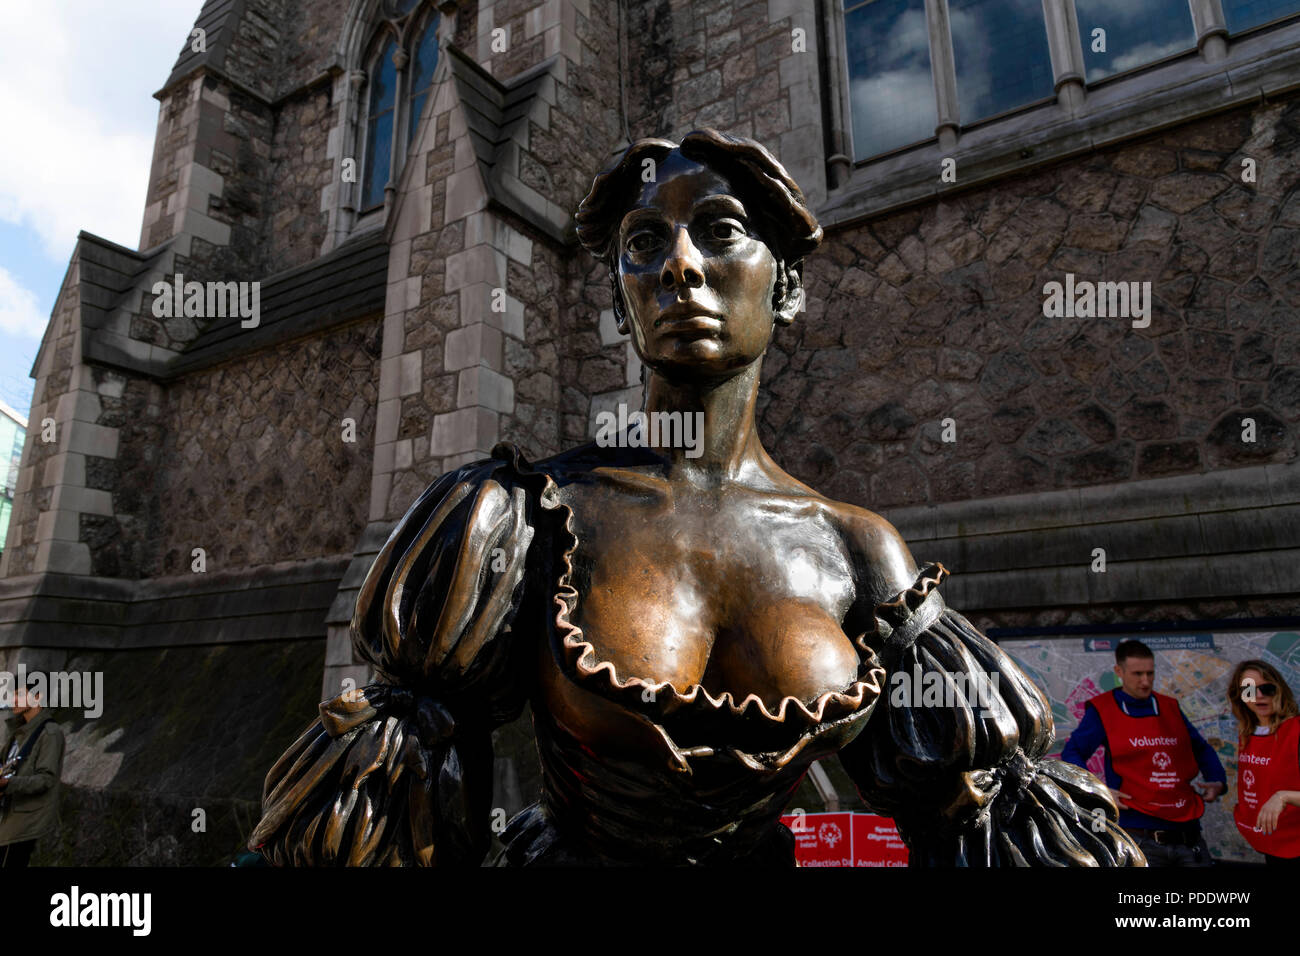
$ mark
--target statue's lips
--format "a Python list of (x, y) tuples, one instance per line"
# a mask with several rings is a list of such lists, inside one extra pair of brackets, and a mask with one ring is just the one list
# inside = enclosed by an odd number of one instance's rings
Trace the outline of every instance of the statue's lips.
[(714, 313), (702, 312), (671, 312), (656, 320), (655, 328), (671, 332), (684, 331), (721, 331), (725, 321)]

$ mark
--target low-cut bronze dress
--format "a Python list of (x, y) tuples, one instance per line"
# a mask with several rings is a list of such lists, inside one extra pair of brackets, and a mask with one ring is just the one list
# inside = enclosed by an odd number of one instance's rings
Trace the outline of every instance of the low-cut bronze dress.
[[(700, 684), (680, 689), (634, 673), (617, 673), (570, 620), (585, 595), (572, 561), (578, 542), (558, 489), (576, 473), (620, 452), (590, 445), (533, 465), (504, 442), (486, 459), (445, 475), (425, 491), (395, 528), (363, 583), (353, 621), (353, 643), (376, 670), (376, 683), (320, 704), (320, 716), (271, 770), (266, 781), (264, 816), (248, 843), (276, 865), (479, 865), (490, 844), (493, 731), (531, 703), (542, 773), (541, 800), (513, 817), (503, 835), (509, 864), (794, 865), (793, 837), (778, 819), (812, 761), (837, 753), (869, 807), (895, 818), (915, 866), (1141, 866), (1141, 855), (1115, 823), (1116, 810), (1105, 788), (1089, 773), (1043, 757), (1052, 740), (1052, 719), (1045, 698), (1001, 650), (943, 602), (938, 590), (947, 572), (937, 564), (925, 566), (912, 586), (876, 607), (874, 631), (848, 635), (859, 656), (853, 683), (809, 701), (786, 697), (771, 709), (760, 697), (713, 696)], [(892, 698), (886, 676), (901, 671), (915, 681), (933, 673), (944, 687), (971, 675), (998, 675), (991, 698), (932, 706)], [(575, 687), (594, 696), (585, 710), (567, 706)], [(609, 714), (619, 717), (618, 747), (609, 746)]]

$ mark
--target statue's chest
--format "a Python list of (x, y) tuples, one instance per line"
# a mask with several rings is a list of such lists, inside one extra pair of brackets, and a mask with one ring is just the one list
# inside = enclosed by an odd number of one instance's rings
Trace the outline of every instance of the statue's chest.
[(813, 519), (772, 509), (745, 508), (743, 503), (725, 502), (714, 508), (695, 508), (642, 498), (612, 502), (605, 495), (574, 503), (574, 528), (580, 543), (573, 557), (578, 601), (573, 618), (601, 660), (613, 664), (621, 680), (634, 676), (654, 683), (669, 682), (680, 692), (697, 683), (716, 696), (728, 691), (737, 702), (754, 693), (771, 708), (788, 695), (807, 702), (828, 691), (841, 691), (856, 679), (859, 655), (839, 625), (853, 598), (851, 573), (836, 536)]

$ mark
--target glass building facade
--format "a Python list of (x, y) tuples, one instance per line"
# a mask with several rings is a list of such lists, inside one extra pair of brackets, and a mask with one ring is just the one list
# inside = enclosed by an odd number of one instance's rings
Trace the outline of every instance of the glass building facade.
[(23, 447), (26, 434), (25, 422), (5, 406), (0, 405), (0, 551), (3, 551), (4, 543), (7, 536)]

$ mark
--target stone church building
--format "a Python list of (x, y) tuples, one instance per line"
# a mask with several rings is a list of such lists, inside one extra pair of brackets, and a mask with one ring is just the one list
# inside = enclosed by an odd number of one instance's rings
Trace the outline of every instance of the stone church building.
[[(640, 403), (641, 367), (613, 322), (608, 276), (575, 242), (572, 215), (596, 172), (631, 140), (711, 126), (764, 142), (802, 186), (826, 236), (805, 265), (808, 307), (768, 350), (759, 407), (761, 435), (779, 464), (825, 494), (882, 512), (922, 558), (953, 569), (946, 599), (995, 633), (1295, 624), (1300, 579), (1300, 0), (1161, 0), (1131, 5), (1075, 0), (207, 0), (160, 90), (157, 134), (138, 249), (80, 234), (34, 366), (35, 392), (0, 576), (0, 665), (104, 673), (104, 716), (59, 711), (69, 733), (63, 837), (40, 851), (50, 863), (226, 862), (253, 825), (264, 772), (344, 680), (368, 677), (353, 660), (347, 629), (360, 580), (397, 519), (434, 478), (509, 439), (535, 459), (588, 440), (599, 411)], [(535, 786), (524, 723), (502, 733), (498, 799), (513, 813)], [(811, 780), (807, 805), (853, 799), (830, 767)], [(1059, 309), (1044, 290), (1068, 289)]]

